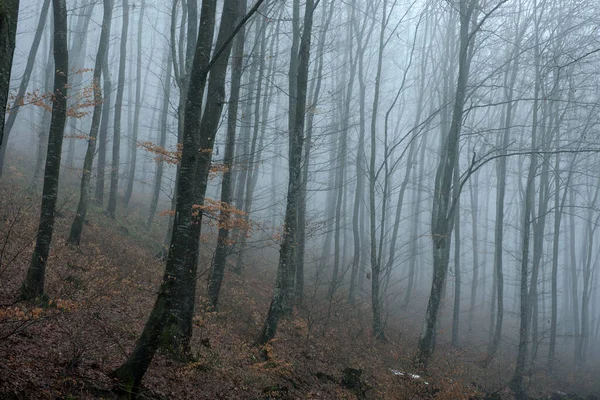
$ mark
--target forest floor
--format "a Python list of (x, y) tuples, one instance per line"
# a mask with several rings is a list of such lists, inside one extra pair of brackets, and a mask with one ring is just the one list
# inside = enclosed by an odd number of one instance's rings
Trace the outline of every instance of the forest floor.
[[(206, 272), (199, 278), (197, 311), (192, 344), (195, 359), (188, 362), (176, 362), (158, 353), (144, 379), (140, 398), (159, 399), (398, 399), (508, 399), (513, 397), (505, 386), (513, 367), (511, 357), (500, 354), (488, 368), (483, 368), (481, 360), (485, 359), (485, 346), (465, 346), (457, 350), (440, 341), (433, 362), (426, 376), (415, 378), (411, 362), (418, 332), (400, 319), (389, 318), (387, 325), (388, 340), (383, 344), (371, 338), (368, 300), (349, 306), (342, 295), (327, 303), (317, 290), (308, 294), (304, 306), (282, 323), (276, 339), (267, 346), (268, 361), (261, 358), (261, 350), (253, 345), (267, 311), (274, 280), (274, 266), (261, 266), (251, 253), (242, 276), (227, 272), (218, 313), (204, 311), (202, 306), (206, 287)], [(57, 399), (115, 398), (108, 374), (122, 363), (132, 348), (152, 307), (165, 263), (155, 258), (162, 236), (160, 227), (149, 232), (144, 227), (146, 217), (135, 211), (119, 215), (115, 221), (105, 217), (99, 207), (92, 207), (86, 222), (82, 246), (77, 249), (66, 245), (65, 240), (73, 215), (73, 198), (60, 202), (46, 282), (48, 304), (38, 307), (18, 301), (18, 292), (31, 256), (39, 214), (39, 195), (31, 195), (21, 186), (19, 172), (12, 171), (10, 177), (2, 177), (0, 203), (0, 399)], [(560, 381), (540, 370), (531, 375), (529, 390), (532, 398), (548, 398), (559, 389), (573, 388), (575, 377), (563, 373)], [(578, 386), (591, 376), (578, 377)], [(208, 257), (213, 254), (206, 245)]]

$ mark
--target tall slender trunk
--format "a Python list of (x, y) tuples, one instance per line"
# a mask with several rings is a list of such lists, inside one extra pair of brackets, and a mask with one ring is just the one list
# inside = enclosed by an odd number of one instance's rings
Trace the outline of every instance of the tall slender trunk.
[[(40, 44), (46, 21), (51, 0), (44, 0), (41, 10), (36, 30), (18, 91), (5, 124), (3, 124), (3, 130), (0, 136), (0, 177), (2, 176), (8, 140), (20, 109), (20, 103), (25, 95), (34, 66), (38, 49)], [(0, 63), (1, 64), (9, 63), (8, 68), (4, 65), (4, 69), (9, 71), (12, 66), (12, 57), (14, 50), (10, 50), (11, 45), (14, 49), (16, 30), (18, 6), (18, 1), (12, 0), (12, 6), (17, 6), (17, 12), (12, 12), (9, 3), (0, 10), (0, 18), (2, 30), (0, 33), (1, 40), (6, 40), (6, 47), (2, 45)], [(6, 86), (5, 88), (0, 88), (0, 92), (7, 96), (10, 82), (10, 72), (8, 72)], [(8, 98), (4, 100), (0, 99), (4, 103), (4, 107), (0, 109), (4, 111)], [(4, 113), (3, 113), (2, 120), (4, 122)]]
[[(7, 0), (0, 5), (0, 152), (4, 152), (4, 148), (5, 112), (9, 94), (12, 65), (16, 40), (16, 35), (18, 19), (19, 4), (19, 0)], [(3, 156), (0, 160), (0, 177), (2, 172)]]
[[(248, 154), (246, 157), (247, 164), (244, 172), (245, 181), (242, 186), (244, 190), (243, 197), (242, 208), (245, 213), (244, 217), (248, 222), (252, 207), (254, 192), (254, 183), (258, 177), (260, 165), (260, 157), (262, 150), (259, 144), (259, 134), (265, 132), (260, 129), (261, 115), (261, 104), (266, 101), (262, 99), (263, 95), (263, 83), (265, 71), (266, 47), (265, 39), (266, 31), (266, 24), (259, 20), (256, 27), (255, 43), (258, 48), (255, 63), (258, 64), (256, 79), (256, 83), (252, 84), (254, 90), (247, 93), (255, 99), (249, 103), (247, 110), (253, 114), (253, 125), (247, 129), (253, 133)], [(237, 257), (235, 267), (236, 273), (242, 273), (244, 262), (244, 253), (248, 230), (243, 228), (239, 233), (239, 238), (236, 244), (237, 250)]]
[[(223, 162), (225, 170), (223, 174), (221, 189), (221, 208), (219, 216), (219, 228), (216, 251), (214, 256), (208, 290), (209, 304), (215, 309), (218, 304), (220, 291), (225, 272), (226, 260), (231, 248), (229, 236), (231, 229), (229, 225), (230, 215), (229, 207), (232, 200), (232, 169), (235, 146), (239, 100), (243, 70), (243, 63), (245, 40), (245, 30), (243, 27), (236, 38), (234, 53), (232, 57), (232, 75), (227, 122), (226, 142)], [(240, 5), (240, 14), (244, 15), (246, 11), (246, 0), (241, 0)]]
[(103, 104), (102, 92), (100, 88), (100, 81), (103, 71), (102, 64), (108, 50), (113, 6), (113, 0), (104, 0), (104, 13), (100, 40), (94, 68), (94, 107), (87, 149), (85, 156), (81, 180), (80, 197), (76, 214), (71, 227), (68, 239), (68, 243), (79, 246), (80, 242), (90, 196), (90, 183), (92, 167), (95, 151)]
[[(89, 26), (96, 1), (85, 1), (79, 6), (82, 10), (81, 15), (78, 16), (76, 25), (70, 34), (71, 38), (71, 46), (69, 51), (70, 57), (70, 71), (81, 71), (84, 67), (87, 51), (87, 39), (89, 30)], [(74, 164), (75, 150), (77, 138), (78, 126), (80, 122), (79, 118), (73, 116), (67, 119), (71, 137), (68, 140), (67, 156), (65, 164), (69, 168), (73, 168)], [(74, 73), (72, 78), (71, 87), (76, 89), (80, 88), (83, 82), (83, 77), (82, 73)], [(69, 99), (68, 104), (69, 108), (76, 106), (76, 99)]]
[[(452, 337), (451, 342), (454, 347), (458, 347), (459, 341), (460, 306), (461, 294), (461, 280), (460, 245), (460, 191), (459, 173), (454, 173), (453, 194), (455, 211), (454, 218), (454, 233), (453, 237), (454, 245), (454, 300), (453, 309), (452, 332)], [(459, 171), (459, 162), (458, 157), (455, 161), (455, 171)]]
[[(43, 170), (44, 163), (46, 156), (46, 148), (48, 143), (47, 136), (50, 125), (51, 117), (51, 113), (44, 109), (40, 127), (38, 131), (38, 147), (36, 153), (36, 163), (30, 187), (32, 191), (36, 191), (38, 187)], [(52, 38), (50, 37), (47, 53), (48, 54), (44, 76), (44, 93), (50, 93), (52, 89), (54, 72), (54, 67)]]
[[(168, 53), (165, 58), (167, 63), (163, 83), (163, 96), (161, 109), (162, 113), (160, 119), (160, 133), (158, 145), (162, 148), (166, 147), (167, 131), (167, 126), (169, 114), (171, 89), (172, 70), (173, 68), (170, 53)], [(156, 171), (154, 178), (154, 185), (147, 224), (148, 230), (151, 227), (155, 216), (161, 191), (162, 183), (162, 179), (164, 171), (164, 160), (159, 160), (157, 164)]]
[[(385, 339), (381, 317), (380, 276), (381, 265), (377, 247), (376, 217), (376, 194), (375, 192), (376, 180), (377, 136), (377, 118), (379, 103), (382, 69), (384, 46), (385, 48), (385, 35), (388, 19), (387, 0), (383, 0), (381, 27), (379, 37), (379, 42), (377, 64), (377, 74), (376, 72), (370, 131), (370, 139), (369, 179), (369, 218), (371, 274), (371, 293), (372, 325), (373, 335), (377, 338), (381, 340)], [(382, 214), (385, 210), (385, 204), (382, 208)], [(383, 195), (384, 201), (386, 200), (385, 194)], [(383, 237), (379, 238), (382, 242)]]
[[(569, 245), (571, 281), (571, 293), (573, 305), (572, 311), (575, 345), (576, 348), (578, 339), (579, 341), (580, 331), (579, 283), (579, 278), (577, 268), (577, 261), (576, 234), (575, 230), (576, 226), (574, 213), (569, 213)], [(570, 206), (573, 207), (576, 205), (575, 195), (575, 191), (570, 191)], [(575, 363), (578, 363), (577, 353), (575, 350)]]
[[(452, 195), (451, 188), (455, 174), (459, 174), (456, 167), (459, 156), (458, 149), (468, 82), (471, 58), (470, 53), (476, 31), (469, 30), (477, 1), (460, 0), (460, 46), (458, 75), (453, 113), (449, 131), (443, 142), (442, 151), (435, 178), (431, 228), (433, 249), (433, 268), (434, 272), (429, 300), (426, 312), (424, 327), (419, 340), (416, 363), (425, 368), (433, 351), (437, 317), (446, 280), (449, 262), (450, 240), (454, 216), (456, 212), (456, 204), (457, 198)], [(479, 29), (479, 25), (474, 29)]]
[(123, 99), (125, 87), (125, 74), (129, 18), (129, 0), (122, 0), (123, 10), (123, 16), (121, 36), (119, 69), (114, 117), (114, 125), (112, 153), (112, 161), (110, 179), (110, 184), (109, 199), (106, 213), (109, 217), (114, 219), (116, 214), (118, 191), (120, 163), (120, 147)]
[(103, 85), (104, 99), (98, 139), (98, 154), (96, 180), (96, 185), (94, 195), (95, 200), (102, 208), (104, 201), (105, 179), (108, 132), (108, 127), (110, 119), (111, 102), (112, 94), (112, 84), (108, 60), (108, 50), (103, 61)]
[[(199, 153), (194, 173), (193, 202), (194, 217), (187, 244), (181, 289), (174, 304), (173, 313), (180, 318), (167, 326), (167, 331), (171, 332), (174, 345), (177, 353), (190, 354), (190, 343), (196, 296), (196, 287), (200, 239), (204, 201), (207, 189), (215, 138), (219, 126), (222, 110), (225, 103), (225, 87), (228, 62), (231, 51), (231, 41), (239, 29), (232, 32), (233, 26), (238, 18), (239, 4), (237, 0), (224, 2), (222, 16), (213, 57), (210, 63), (208, 57), (204, 59), (207, 63), (203, 70), (204, 75), (212, 67), (206, 95), (207, 100), (197, 132)], [(214, 27), (214, 14), (212, 10), (208, 13), (211, 23), (203, 23), (205, 19), (201, 19), (201, 29), (206, 29), (204, 37), (198, 39), (199, 46), (209, 50), (212, 44), (212, 36), (208, 26)], [(250, 11), (250, 15), (257, 11), (263, 1), (258, 0)], [(200, 87), (199, 93), (204, 93), (204, 88)], [(202, 16), (205, 14), (204, 2)], [(198, 102), (202, 106), (202, 98)]]
[(68, 59), (67, 36), (67, 13), (65, 0), (53, 0), (54, 22), (54, 49), (55, 69), (52, 114), (48, 143), (48, 150), (45, 169), (42, 203), (37, 237), (31, 263), (28, 269), (26, 278), (22, 286), (22, 298), (32, 300), (43, 295), (44, 291), (45, 271), (53, 233), (55, 216), (55, 210), (58, 193), (58, 187), (63, 137), (67, 113), (68, 75), (69, 64)]
[(415, 200), (413, 204), (413, 210), (412, 214), (414, 219), (411, 224), (410, 243), (410, 256), (408, 272), (408, 280), (403, 301), (403, 307), (407, 308), (410, 302), (412, 296), (412, 292), (415, 285), (415, 275), (418, 256), (419, 234), (418, 232), (420, 227), (423, 190), (421, 186), (424, 178), (424, 170), (428, 136), (425, 132), (421, 138), (419, 161), (419, 168), (417, 182), (419, 182), (416, 191)]
[(137, 49), (136, 82), (135, 105), (133, 125), (133, 130), (131, 144), (131, 154), (127, 185), (124, 201), (125, 206), (127, 207), (131, 198), (134, 184), (137, 158), (137, 146), (139, 131), (139, 125), (141, 106), (142, 71), (142, 51), (143, 29), (143, 22), (145, 6), (145, 0), (141, 0), (140, 7), (140, 12), (138, 24)]
[(302, 154), (304, 134), (308, 76), (313, 18), (315, 5), (313, 0), (307, 0), (304, 19), (304, 27), (298, 53), (298, 67), (296, 83), (292, 83), (296, 89), (297, 100), (293, 103), (295, 108), (294, 125), (294, 129), (290, 131), (289, 158), (289, 177), (286, 210), (283, 235), (280, 252), (276, 283), (268, 313), (257, 342), (259, 344), (265, 344), (275, 336), (279, 320), (284, 312), (285, 302), (293, 298), (293, 283), (294, 275), (289, 272), (293, 270), (293, 253), (292, 249), (296, 242), (297, 230), (297, 211), (302, 175)]
[[(171, 263), (173, 271), (179, 271), (175, 278), (181, 280), (176, 285), (177, 289), (172, 295), (168, 318), (163, 329), (168, 335), (169, 339), (160, 346), (178, 357), (189, 357), (189, 341), (191, 337), (191, 316), (187, 319), (195, 304), (195, 297), (197, 266), (199, 250), (199, 240), (202, 218), (202, 210), (194, 207), (203, 205), (203, 199), (199, 199), (205, 189), (200, 186), (199, 177), (202, 167), (200, 163), (209, 163), (211, 154), (214, 136), (208, 136), (203, 127), (203, 115), (204, 97), (207, 80), (206, 74), (195, 78), (192, 72), (185, 109), (183, 151), (188, 147), (189, 155), (182, 154), (177, 185), (177, 203), (169, 252), (167, 260), (167, 269)], [(197, 70), (204, 72), (209, 64), (214, 36), (217, 5), (215, 0), (202, 1), (201, 18), (194, 63)], [(182, 210), (181, 223), (185, 225), (185, 233), (176, 238), (177, 210)], [(220, 98), (212, 98), (209, 94), (210, 104), (224, 100)], [(177, 245), (172, 244), (177, 239)]]
[(353, 30), (351, 26), (348, 32), (348, 36), (349, 44), (348, 48), (347, 59), (350, 63), (350, 72), (349, 77), (345, 76), (345, 71), (341, 78), (341, 85), (345, 85), (345, 90), (341, 89), (344, 101), (340, 124), (340, 134), (339, 153), (337, 159), (334, 196), (335, 200), (334, 243), (334, 262), (332, 274), (328, 292), (328, 298), (332, 299), (339, 285), (341, 279), (339, 276), (340, 263), (342, 256), (340, 249), (341, 237), (343, 199), (346, 186), (346, 177), (347, 141), (350, 119), (351, 104), (353, 99), (354, 80), (356, 72), (356, 67), (357, 61), (353, 56), (352, 47), (352, 42)]
[[(198, 25), (197, 21), (198, 17), (197, 0), (188, 0), (184, 6), (182, 12), (182, 21), (186, 21), (187, 17), (187, 23), (180, 24), (179, 37), (179, 47), (177, 44), (176, 37), (177, 15), (177, 7), (180, 0), (173, 0), (171, 14), (170, 37), (170, 43), (171, 57), (173, 64), (173, 70), (175, 81), (179, 89), (179, 93), (177, 113), (177, 145), (183, 145), (183, 134), (185, 118), (185, 109), (191, 70), (197, 42), (198, 29)], [(162, 259), (167, 259), (166, 253), (170, 245), (169, 242), (172, 236), (174, 223), (174, 215), (169, 215), (168, 228), (164, 236), (162, 249), (159, 254)], [(175, 179), (174, 189), (171, 200), (171, 210), (175, 210), (176, 206), (180, 172), (180, 166), (178, 163)], [(186, 45), (185, 50), (183, 45), (184, 41)]]
[[(304, 296), (304, 273), (306, 238), (306, 227), (307, 189), (311, 155), (313, 124), (315, 113), (319, 101), (322, 83), (323, 59), (326, 37), (333, 14), (335, 1), (329, 2), (329, 11), (323, 14), (324, 23), (319, 36), (319, 44), (317, 50), (317, 66), (313, 71), (311, 91), (311, 101), (306, 123), (306, 134), (303, 160), (302, 183), (300, 194), (298, 214), (298, 234), (295, 264), (296, 269), (295, 274), (295, 297), (298, 304), (302, 303)], [(324, 0), (323, 8), (327, 9), (327, 0)]]
[[(518, 354), (514, 373), (509, 385), (518, 399), (526, 398), (523, 386), (523, 375), (525, 371), (529, 340), (531, 312), (532, 308), (530, 304), (533, 292), (537, 279), (532, 268), (531, 285), (531, 291), (528, 287), (531, 220), (535, 199), (534, 183), (538, 166), (537, 154), (533, 153), (531, 157), (526, 183), (522, 216), (522, 233), (520, 287), (520, 317)], [(541, 89), (540, 60), (540, 48), (538, 36), (536, 34), (535, 57), (536, 72), (535, 81), (533, 112), (532, 119), (531, 150), (536, 151), (538, 146), (537, 135), (539, 120), (539, 102), (538, 97)]]
[(479, 196), (478, 187), (479, 175), (477, 172), (472, 178), (472, 182), (470, 186), (471, 204), (472, 230), (472, 241), (473, 263), (472, 268), (473, 268), (469, 311), (468, 320), (468, 331), (471, 335), (473, 326), (473, 321), (477, 299), (477, 292), (479, 281), (479, 269), (480, 265), (479, 256), (479, 242), (477, 225), (478, 227), (478, 215), (479, 209), (478, 202)]

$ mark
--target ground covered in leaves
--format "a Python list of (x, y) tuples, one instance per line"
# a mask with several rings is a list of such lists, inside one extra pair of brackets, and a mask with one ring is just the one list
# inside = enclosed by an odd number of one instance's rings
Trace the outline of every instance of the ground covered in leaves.
[[(387, 342), (377, 342), (370, 335), (368, 299), (348, 306), (343, 293), (327, 302), (319, 285), (308, 285), (306, 302), (293, 316), (282, 323), (277, 339), (261, 350), (253, 345), (266, 314), (274, 281), (274, 265), (267, 265), (266, 258), (276, 259), (276, 246), (249, 254), (243, 275), (236, 275), (228, 270), (219, 312), (206, 312), (202, 306), (213, 243), (203, 246), (202, 274), (198, 283), (198, 303), (193, 342), (194, 360), (176, 363), (160, 353), (156, 356), (145, 378), (141, 398), (162, 399), (427, 399), (512, 398), (505, 386), (512, 368), (511, 357), (500, 355), (492, 365), (484, 369), (485, 346), (466, 346), (457, 350), (440, 341), (436, 350), (436, 358), (426, 376), (416, 377), (411, 362), (420, 323), (405, 316), (389, 316), (387, 323)], [(108, 374), (122, 363), (131, 350), (151, 309), (165, 264), (157, 258), (166, 219), (150, 232), (144, 228), (145, 217), (138, 211), (127, 211), (113, 221), (104, 216), (100, 207), (93, 207), (86, 223), (82, 247), (77, 249), (67, 246), (65, 240), (73, 216), (74, 198), (61, 199), (46, 280), (48, 300), (38, 307), (18, 301), (18, 292), (32, 253), (39, 214), (39, 196), (22, 188), (17, 177), (3, 178), (0, 204), (0, 399), (116, 398)], [(548, 398), (556, 390), (574, 385), (574, 377), (564, 373), (563, 381), (548, 378), (544, 371), (532, 371), (530, 391), (535, 398)], [(579, 376), (577, 384), (592, 378)]]

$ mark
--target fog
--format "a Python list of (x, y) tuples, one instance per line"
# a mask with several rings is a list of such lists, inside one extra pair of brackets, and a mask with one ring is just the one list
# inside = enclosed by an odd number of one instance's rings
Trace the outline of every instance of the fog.
[[(315, 300), (338, 307), (361, 304), (370, 321), (370, 334), (382, 341), (404, 334), (413, 335), (414, 365), (425, 372), (441, 346), (480, 349), (479, 363), (490, 366), (498, 356), (508, 364), (499, 374), (517, 399), (525, 397), (535, 371), (561, 377), (586, 372), (586, 380), (600, 382), (600, 240), (596, 233), (600, 220), (600, 3), (590, 0), (358, 0), (254, 1), (62, 0), (20, 0), (0, 162), (0, 188), (16, 175), (24, 188), (47, 197), (55, 187), (54, 206), (42, 202), (42, 221), (55, 212), (56, 198), (78, 211), (67, 241), (80, 245), (88, 201), (102, 206), (109, 218), (134, 212), (163, 235), (164, 282), (157, 294), (170, 304), (159, 318), (194, 307), (195, 281), (206, 272), (210, 303), (216, 308), (223, 275), (262, 273), (276, 278), (269, 311), (258, 340), (262, 345), (275, 337), (280, 317)], [(55, 85), (57, 42), (55, 11), (66, 6), (68, 65), (67, 111), (60, 138), (51, 132), (60, 128)], [(141, 340), (116, 377), (139, 384), (145, 370), (138, 352), (153, 346)], [(38, 234), (35, 252), (45, 265), (52, 234)], [(184, 328), (175, 347), (190, 345)], [(149, 319), (142, 338), (156, 336)], [(599, 389), (576, 382), (583, 394)], [(33, 288), (32, 274), (33, 261), (24, 288)], [(102, 39), (108, 9), (111, 23)], [(48, 148), (59, 152), (46, 160)]]

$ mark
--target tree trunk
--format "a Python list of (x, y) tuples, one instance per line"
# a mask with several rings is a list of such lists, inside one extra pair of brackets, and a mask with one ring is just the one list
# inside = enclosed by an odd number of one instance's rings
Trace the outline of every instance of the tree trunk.
[[(163, 99), (161, 108), (162, 112), (160, 122), (160, 136), (158, 145), (162, 148), (165, 148), (167, 136), (167, 126), (170, 106), (171, 84), (173, 64), (172, 64), (170, 53), (166, 55), (166, 71), (163, 83)], [(157, 164), (154, 180), (154, 187), (147, 224), (147, 228), (150, 229), (152, 225), (156, 212), (161, 191), (162, 183), (162, 179), (164, 171), (164, 160), (159, 160)]]
[(480, 264), (479, 259), (479, 242), (477, 224), (478, 226), (478, 214), (479, 210), (478, 201), (479, 195), (478, 190), (479, 174), (476, 173), (470, 186), (471, 204), (472, 228), (472, 243), (473, 263), (472, 267), (473, 269), (471, 287), (470, 303), (468, 319), (468, 331), (469, 335), (472, 334), (473, 322), (474, 315), (477, 299), (477, 291), (479, 280), (479, 268)]
[[(523, 376), (526, 365), (530, 328), (529, 324), (531, 315), (531, 310), (530, 303), (531, 299), (530, 294), (533, 294), (533, 288), (538, 278), (533, 276), (533, 270), (531, 280), (532, 290), (528, 290), (529, 260), (529, 248), (531, 225), (531, 218), (535, 200), (534, 182), (537, 170), (537, 155), (532, 153), (527, 179), (522, 217), (522, 235), (520, 283), (520, 311), (519, 342), (517, 359), (514, 373), (509, 385), (518, 399), (522, 399), (526, 398), (523, 386)], [(532, 123), (531, 146), (532, 151), (537, 150), (537, 143), (536, 139), (538, 124), (539, 103), (538, 96), (540, 92), (541, 82), (539, 56), (539, 42), (536, 35), (535, 58), (536, 72), (535, 81)]]
[(110, 118), (110, 114), (112, 93), (112, 84), (108, 62), (108, 50), (103, 61), (103, 90), (105, 98), (104, 98), (98, 141), (98, 156), (97, 165), (96, 184), (94, 196), (96, 202), (102, 207), (104, 202), (105, 176), (107, 150), (108, 132), (108, 127)]
[(110, 179), (110, 188), (108, 206), (106, 210), (106, 214), (113, 219), (115, 218), (117, 203), (119, 178), (120, 160), (121, 120), (122, 118), (123, 100), (125, 85), (125, 73), (127, 49), (127, 44), (129, 20), (129, 0), (122, 0), (123, 10), (123, 16), (121, 36), (119, 69), (114, 117), (114, 125), (112, 153), (112, 161)]
[[(244, 190), (242, 208), (245, 213), (244, 217), (249, 223), (250, 219), (249, 216), (252, 210), (254, 188), (259, 172), (262, 149), (258, 142), (260, 133), (264, 134), (264, 130), (260, 129), (261, 115), (260, 111), (262, 103), (267, 103), (266, 99), (262, 100), (263, 94), (263, 83), (265, 71), (266, 47), (266, 24), (261, 21), (257, 21), (255, 38), (256, 54), (256, 58), (255, 63), (258, 64), (256, 79), (256, 83), (252, 83), (253, 89), (247, 93), (255, 99), (247, 106), (247, 111), (253, 113), (253, 125), (247, 128), (252, 131), (252, 138), (250, 142), (249, 152), (247, 156), (247, 164), (244, 173), (245, 182), (242, 184)], [(235, 269), (237, 273), (242, 273), (244, 262), (244, 253), (248, 231), (247, 229), (241, 229), (238, 236), (237, 249), (237, 257), (235, 265)], [(262, 123), (266, 123), (267, 116), (262, 116), (266, 119)], [(260, 140), (262, 143), (262, 135)]]
[[(36, 163), (30, 187), (32, 191), (37, 191), (41, 176), (43, 172), (43, 166), (46, 156), (46, 148), (48, 143), (47, 136), (49, 130), (51, 118), (51, 113), (46, 110), (43, 110), (43, 116), (41, 121), (41, 125), (38, 131), (38, 147), (36, 153)], [(54, 72), (53, 47), (52, 42), (52, 38), (50, 37), (47, 53), (48, 54), (44, 76), (44, 93), (50, 93), (52, 89)]]
[[(40, 44), (46, 21), (51, 0), (44, 0), (34, 37), (18, 92), (11, 108), (11, 112), (8, 116), (0, 135), (0, 177), (2, 176), (8, 139), (20, 109), (20, 103), (24, 98), (27, 88), (34, 66), (38, 49)], [(3, 70), (9, 71), (7, 75), (3, 72), (8, 80), (5, 84), (5, 88), (0, 87), (0, 96), (8, 95), (8, 91), (10, 82), (10, 70), (12, 66), (12, 56), (14, 49), (16, 30), (18, 6), (18, 0), (11, 0), (0, 8), (0, 38), (7, 43), (0, 43), (0, 62), (3, 66)], [(4, 107), (0, 109), (4, 111), (9, 98), (4, 100), (0, 97), (0, 102), (4, 101)], [(17, 7), (15, 12), (11, 12), (11, 4)], [(3, 111), (2, 121), (3, 123), (5, 116)], [(9, 50), (12, 45), (13, 50)]]
[[(133, 352), (126, 362), (118, 369), (112, 373), (120, 382), (126, 393), (135, 393), (155, 353), (159, 346), (168, 347), (168, 343), (178, 339), (172, 330), (177, 324), (178, 317), (182, 315), (181, 304), (181, 295), (190, 295), (182, 283), (186, 274), (186, 257), (190, 239), (193, 235), (193, 206), (195, 199), (196, 168), (200, 158), (203, 158), (205, 181), (208, 176), (208, 169), (210, 162), (210, 152), (197, 149), (212, 150), (214, 132), (199, 129), (198, 122), (201, 118), (202, 98), (208, 73), (211, 72), (211, 82), (215, 81), (224, 89), (225, 74), (233, 37), (264, 0), (258, 0), (257, 4), (233, 30), (237, 20), (238, 4), (236, 0), (226, 0), (223, 7), (220, 29), (213, 58), (209, 61), (216, 11), (216, 0), (203, 0), (200, 28), (190, 75), (190, 83), (186, 103), (182, 154), (179, 172), (180, 176), (173, 232), (162, 284), (153, 309)], [(203, 125), (220, 119), (220, 114), (209, 114), (207, 119), (202, 118)], [(222, 107), (223, 97), (212, 98), (213, 103), (217, 108)], [(185, 343), (174, 343), (178, 348)], [(192, 283), (195, 288), (195, 279)]]
[(275, 336), (279, 320), (284, 310), (286, 296), (290, 298), (288, 291), (293, 293), (293, 275), (289, 273), (293, 270), (293, 247), (296, 243), (297, 229), (297, 209), (302, 177), (302, 155), (304, 132), (309, 62), (314, 9), (314, 0), (307, 0), (304, 21), (304, 28), (299, 46), (297, 78), (295, 84), (297, 98), (294, 104), (295, 110), (289, 110), (295, 112), (294, 120), (294, 130), (290, 130), (289, 159), (289, 177), (285, 220), (278, 267), (276, 284), (267, 316), (257, 342), (259, 344), (265, 344)]
[[(219, 216), (219, 229), (216, 249), (208, 289), (209, 304), (216, 310), (218, 304), (220, 291), (225, 272), (226, 260), (231, 248), (229, 236), (231, 229), (229, 225), (230, 215), (229, 207), (232, 200), (232, 168), (234, 155), (238, 114), (239, 100), (243, 70), (243, 63), (245, 40), (245, 28), (242, 28), (236, 37), (234, 53), (232, 57), (232, 67), (231, 90), (228, 110), (226, 139), (223, 162), (225, 170), (223, 174), (221, 189), (221, 208)], [(246, 0), (240, 0), (240, 15), (244, 15), (246, 11)]]
[[(77, 72), (84, 68), (87, 51), (87, 40), (89, 29), (89, 25), (96, 1), (83, 1), (82, 4), (76, 6), (81, 8), (82, 12), (77, 18), (77, 23), (70, 33), (71, 39), (71, 46), (69, 51), (70, 57), (70, 73), (72, 74), (71, 87), (78, 88), (82, 86), (83, 80), (83, 73)], [(72, 169), (74, 165), (75, 149), (76, 141), (79, 140), (76, 133), (79, 131), (80, 119), (75, 116), (71, 116), (68, 120), (69, 131), (66, 165), (68, 168)], [(77, 98), (73, 98), (68, 100), (68, 108), (77, 107)]]
[(100, 84), (101, 76), (103, 72), (102, 65), (108, 50), (113, 8), (113, 0), (103, 0), (104, 12), (100, 40), (94, 68), (94, 107), (87, 149), (85, 156), (81, 181), (81, 190), (78, 208), (69, 233), (68, 242), (79, 247), (90, 196), (90, 184), (91, 174), (103, 104), (102, 92), (100, 88)]
[(59, 176), (63, 137), (67, 113), (68, 69), (69, 70), (67, 40), (67, 13), (65, 0), (53, 0), (54, 22), (54, 56), (55, 64), (54, 93), (51, 124), (49, 133), (48, 148), (45, 170), (41, 212), (36, 242), (31, 263), (28, 269), (26, 278), (22, 286), (22, 298), (32, 300), (41, 297), (44, 292), (45, 270), (50, 248), (54, 226), (56, 201), (57, 201)]
[[(370, 129), (371, 143), (369, 166), (369, 205), (370, 249), (371, 273), (371, 297), (372, 319), (372, 329), (374, 337), (380, 340), (385, 339), (381, 317), (382, 312), (381, 307), (380, 286), (381, 252), (383, 237), (380, 238), (379, 254), (378, 252), (376, 226), (376, 201), (375, 196), (376, 176), (377, 140), (376, 136), (377, 130), (377, 118), (379, 103), (382, 68), (383, 55), (385, 44), (385, 32), (389, 19), (387, 7), (387, 0), (383, 0), (381, 27), (380, 31), (377, 64), (377, 71), (375, 79), (374, 95)], [(382, 209), (382, 213), (385, 212), (385, 203)], [(385, 192), (383, 197), (385, 202), (386, 198)]]
[[(19, 5), (19, 0), (5, 0), (0, 5), (0, 152), (4, 152), (4, 134), (5, 112), (9, 94), (11, 75), (12, 64), (16, 40)], [(0, 160), (0, 177), (2, 172), (3, 156)]]
[[(460, 252), (460, 188), (459, 173), (454, 173), (454, 179), (453, 194), (455, 211), (454, 216), (454, 234), (453, 238), (454, 242), (454, 300), (453, 309), (452, 332), (452, 337), (451, 342), (454, 347), (458, 347), (459, 341), (460, 308), (461, 286), (461, 275)], [(455, 171), (459, 171), (459, 162), (458, 157), (455, 161)]]
[[(477, 4), (477, 0), (460, 0), (460, 46), (458, 75), (452, 120), (449, 131), (443, 142), (440, 160), (435, 177), (431, 230), (433, 246), (433, 280), (425, 318), (425, 324), (419, 340), (416, 363), (425, 368), (432, 353), (439, 308), (446, 281), (449, 261), (450, 240), (457, 198), (453, 198), (451, 188), (455, 174), (459, 174), (456, 167), (459, 156), (458, 149), (468, 82), (470, 66), (470, 51), (476, 31), (470, 31), (470, 25), (474, 10)], [(481, 26), (477, 25), (476, 30)]]
[[(329, 5), (329, 12), (323, 14), (324, 23), (319, 35), (319, 44), (317, 50), (317, 57), (318, 63), (313, 72), (311, 94), (311, 108), (308, 112), (306, 124), (306, 136), (305, 141), (301, 189), (299, 202), (298, 217), (298, 232), (297, 247), (295, 263), (295, 297), (298, 304), (302, 303), (304, 296), (304, 282), (306, 235), (306, 226), (307, 190), (312, 144), (313, 121), (319, 101), (322, 83), (323, 57), (326, 37), (333, 14), (334, 6), (335, 1), (331, 1)], [(327, 9), (327, 1), (324, 1), (323, 9)]]
[(142, 51), (143, 29), (143, 21), (145, 5), (145, 0), (141, 0), (140, 7), (140, 12), (138, 24), (137, 53), (135, 106), (133, 125), (133, 130), (131, 144), (130, 168), (129, 169), (127, 186), (124, 201), (125, 206), (127, 207), (131, 198), (134, 184), (137, 158), (137, 146), (139, 130), (139, 125), (141, 106), (142, 68)]

